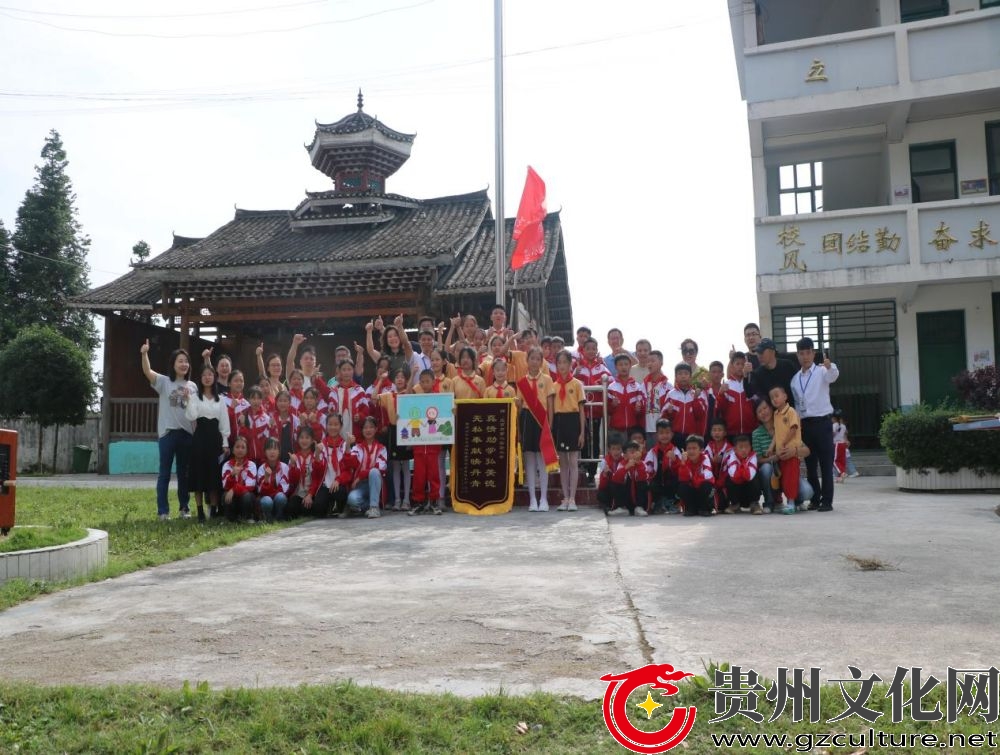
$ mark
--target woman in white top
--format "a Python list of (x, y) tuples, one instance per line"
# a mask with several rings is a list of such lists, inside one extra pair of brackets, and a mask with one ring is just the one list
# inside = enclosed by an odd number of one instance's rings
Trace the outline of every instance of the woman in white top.
[(228, 407), (214, 392), (217, 379), (214, 369), (207, 365), (201, 369), (196, 395), (190, 396), (185, 412), (187, 419), (195, 423), (188, 473), (188, 484), (195, 497), (199, 521), (206, 521), (203, 506), (203, 495), (208, 494), (213, 516), (218, 516), (221, 485), (221, 460), (228, 451), (228, 442), (230, 431)]
[(149, 339), (140, 348), (142, 369), (151, 386), (159, 395), (157, 426), (159, 457), (159, 474), (156, 487), (158, 516), (160, 520), (168, 520), (169, 514), (168, 491), (172, 468), (176, 457), (178, 476), (178, 499), (181, 518), (189, 518), (189, 496), (187, 471), (192, 440), (193, 426), (185, 414), (189, 396), (196, 392), (196, 387), (188, 378), (190, 370), (190, 361), (187, 352), (182, 349), (175, 350), (171, 355), (169, 375), (159, 374), (151, 369), (149, 358)]

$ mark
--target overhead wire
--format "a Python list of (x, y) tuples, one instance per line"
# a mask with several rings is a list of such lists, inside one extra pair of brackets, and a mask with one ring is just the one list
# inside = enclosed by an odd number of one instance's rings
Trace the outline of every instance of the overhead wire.
[(305, 6), (328, 4), (347, 4), (354, 0), (303, 0), (299, 2), (275, 5), (215, 11), (206, 11), (194, 13), (156, 14), (129, 15), (123, 14), (94, 14), (68, 13), (36, 10), (17, 7), (0, 5), (0, 10), (13, 12), (27, 15), (72, 18), (81, 18), (111, 20), (161, 20), (236, 15), (258, 12), (277, 11)]

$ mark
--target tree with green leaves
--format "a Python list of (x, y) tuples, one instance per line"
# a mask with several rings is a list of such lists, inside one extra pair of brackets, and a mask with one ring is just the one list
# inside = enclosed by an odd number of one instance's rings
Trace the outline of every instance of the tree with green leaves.
[(7, 302), (8, 319), (15, 333), (32, 324), (48, 325), (92, 354), (98, 343), (97, 331), (88, 312), (67, 307), (67, 299), (81, 295), (89, 289), (89, 269), (86, 258), (90, 242), (77, 220), (76, 199), (67, 170), (68, 162), (59, 133), (52, 129), (41, 152), (42, 163), (36, 166), (35, 184), (27, 191), (17, 214)]
[(12, 339), (16, 333), (16, 326), (10, 320), (10, 308), (9, 304), (12, 293), (11, 288), (13, 253), (9, 235), (1, 219), (0, 222), (0, 347)]
[(95, 394), (95, 387), (90, 368), (90, 355), (86, 350), (48, 326), (34, 325), (23, 329), (0, 352), (0, 417), (15, 418), (24, 416), (39, 425), (38, 468), (42, 466), (42, 438), (45, 427), (56, 426), (58, 439), (58, 425), (82, 425)]
[(139, 240), (132, 248), (133, 255), (130, 264), (134, 267), (135, 265), (143, 263), (151, 254), (151, 246), (144, 240)]

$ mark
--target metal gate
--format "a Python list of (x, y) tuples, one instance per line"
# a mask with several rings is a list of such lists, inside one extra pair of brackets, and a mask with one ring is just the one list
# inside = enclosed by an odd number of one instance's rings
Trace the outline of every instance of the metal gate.
[(817, 351), (827, 351), (840, 368), (840, 378), (830, 387), (833, 406), (844, 413), (853, 445), (863, 448), (878, 447), (878, 432), (883, 415), (900, 407), (896, 306), (893, 300), (777, 307), (772, 308), (773, 338), (779, 348), (795, 363), (795, 343), (801, 337), (808, 336), (815, 340)]

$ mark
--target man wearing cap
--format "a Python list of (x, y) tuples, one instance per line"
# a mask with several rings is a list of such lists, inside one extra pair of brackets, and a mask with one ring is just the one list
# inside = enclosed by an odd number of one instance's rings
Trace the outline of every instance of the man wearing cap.
[[(800, 417), (802, 441), (812, 451), (806, 459), (807, 478), (814, 491), (809, 509), (824, 512), (832, 511), (834, 488), (834, 448), (831, 416), (833, 411), (830, 395), (830, 385), (839, 378), (839, 369), (828, 358), (824, 358), (822, 366), (815, 364), (814, 342), (808, 337), (802, 337), (796, 344), (798, 358), (801, 368), (792, 379), (792, 390), (795, 400), (795, 407)], [(822, 490), (817, 475), (817, 463), (822, 477)]]
[(752, 373), (750, 377), (750, 393), (766, 401), (769, 391), (776, 386), (781, 386), (785, 391), (793, 408), (797, 408), (792, 391), (792, 377), (797, 373), (797, 366), (789, 360), (777, 358), (776, 345), (771, 338), (765, 338), (758, 343), (756, 349), (759, 356), (760, 364)]

